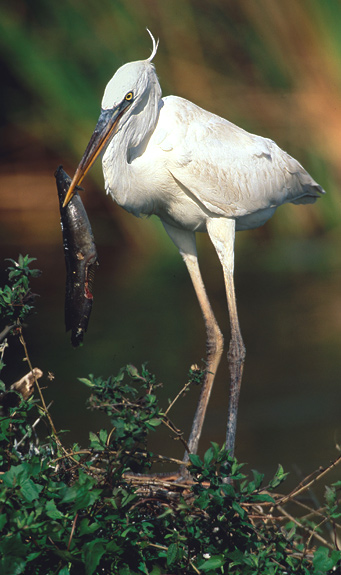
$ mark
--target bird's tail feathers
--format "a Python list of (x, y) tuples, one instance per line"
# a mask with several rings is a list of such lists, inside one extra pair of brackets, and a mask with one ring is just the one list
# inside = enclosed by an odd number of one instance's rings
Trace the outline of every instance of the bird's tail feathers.
[(301, 190), (301, 194), (297, 197), (291, 200), (291, 203), (296, 204), (305, 204), (314, 203), (321, 195), (325, 193), (324, 189), (317, 183), (303, 167), (299, 164), (300, 169), (295, 171), (292, 175), (295, 175), (297, 179)]
[[(289, 202), (297, 205), (298, 204), (311, 204), (316, 202), (316, 200), (321, 196), (318, 194), (306, 194), (296, 199)], [(323, 189), (321, 188), (322, 193), (325, 193)]]

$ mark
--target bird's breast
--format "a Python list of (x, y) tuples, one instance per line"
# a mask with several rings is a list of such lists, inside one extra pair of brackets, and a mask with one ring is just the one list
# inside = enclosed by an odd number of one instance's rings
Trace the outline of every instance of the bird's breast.
[(183, 198), (178, 195), (175, 197), (170, 195), (169, 201), (159, 205), (155, 213), (162, 221), (168, 224), (181, 229), (185, 229), (189, 231), (195, 231), (202, 232), (206, 231), (206, 221), (209, 216), (206, 210), (205, 210), (190, 198)]
[[(168, 182), (153, 182), (152, 174), (150, 177), (140, 179), (136, 184), (132, 190), (125, 186), (116, 186), (114, 189), (106, 180), (106, 190), (117, 204), (137, 217), (154, 215), (158, 217), (164, 222), (175, 227), (192, 231), (206, 231), (206, 220), (209, 214), (206, 209), (193, 199), (189, 197), (177, 186), (172, 181), (170, 177)], [(149, 181), (149, 185), (144, 184)]]

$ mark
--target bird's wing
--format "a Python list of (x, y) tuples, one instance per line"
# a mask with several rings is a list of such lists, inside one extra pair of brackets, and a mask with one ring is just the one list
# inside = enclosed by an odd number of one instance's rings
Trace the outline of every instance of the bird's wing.
[(188, 101), (172, 96), (164, 99), (165, 105), (161, 111), (158, 132), (158, 145), (168, 156), (167, 166), (173, 177), (182, 189), (213, 213), (233, 217), (239, 217), (256, 211), (278, 206), (285, 202), (306, 203), (315, 201), (323, 191), (299, 163), (282, 150), (271, 140), (251, 134), (229, 122), (200, 108)]

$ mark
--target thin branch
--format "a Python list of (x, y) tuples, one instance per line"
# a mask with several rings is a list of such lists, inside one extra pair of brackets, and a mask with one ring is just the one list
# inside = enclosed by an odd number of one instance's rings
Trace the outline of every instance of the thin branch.
[(289, 494), (276, 502), (275, 506), (282, 505), (288, 501), (293, 500), (300, 494), (309, 489), (312, 485), (318, 481), (341, 462), (341, 454), (337, 459), (332, 462), (328, 467), (322, 469), (316, 477), (304, 485), (301, 485), (314, 474), (309, 475), (304, 481), (300, 483), (298, 487)]
[(283, 515), (284, 515), (291, 521), (301, 529), (308, 533), (309, 533), (310, 536), (313, 536), (326, 546), (331, 549), (335, 548), (329, 543), (321, 536), (313, 530), (312, 530), (307, 527), (306, 527), (296, 519), (290, 514), (281, 507), (283, 506), (278, 506), (278, 508)]
[(2, 342), (7, 336), (11, 331), (12, 329), (16, 327), (16, 324), (11, 324), (13, 325), (7, 325), (0, 333), (0, 342)]
[(192, 384), (192, 382), (187, 382), (185, 385), (179, 392), (169, 405), (164, 414), (166, 416), (176, 402), (187, 390)]
[[(20, 447), (20, 446), (24, 441), (27, 437), (28, 435), (28, 431), (16, 445), (16, 448)], [(42, 417), (41, 415), (40, 417), (38, 417), (32, 425), (31, 428), (34, 429), (38, 424), (41, 421)], [(48, 410), (51, 406), (52, 406), (53, 402), (52, 400), (47, 407)]]
[(78, 513), (77, 512), (73, 520), (72, 527), (68, 543), (67, 550), (68, 552), (70, 549), (70, 548), (72, 540), (76, 526), (77, 521), (78, 517)]
[(58, 437), (58, 435), (51, 417), (48, 411), (41, 389), (36, 376), (33, 369), (28, 353), (27, 347), (23, 335), (22, 331), (22, 327), (20, 325), (20, 334), (19, 338), (20, 342), (24, 348), (25, 358), (29, 366), (30, 370), (34, 375), (34, 379), (42, 404), (44, 413), (48, 420), (53, 434), (58, 445), (62, 448), (62, 445)]

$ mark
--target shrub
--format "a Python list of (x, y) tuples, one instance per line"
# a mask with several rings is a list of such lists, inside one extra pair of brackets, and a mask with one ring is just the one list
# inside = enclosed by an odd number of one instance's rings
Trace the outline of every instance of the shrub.
[[(4, 575), (88, 575), (111, 574), (129, 575), (196, 574), (270, 575), (296, 573), (304, 575), (324, 575), (340, 569), (340, 555), (336, 543), (340, 513), (339, 493), (341, 481), (327, 488), (325, 505), (319, 510), (311, 509), (299, 518), (288, 513), (287, 506), (299, 502), (299, 495), (327, 472), (320, 470), (287, 496), (278, 495), (275, 490), (287, 477), (280, 465), (272, 481), (265, 485), (263, 475), (254, 471), (251, 480), (243, 473), (244, 466), (216, 444), (212, 444), (202, 459), (197, 455), (191, 455), (187, 471), (180, 462), (172, 461), (178, 474), (160, 476), (149, 473), (154, 461), (170, 460), (164, 456), (152, 454), (148, 449), (148, 435), (164, 424), (178, 437), (183, 437), (169, 419), (169, 408), (165, 410), (158, 404), (156, 379), (144, 365), (140, 371), (129, 364), (116, 375), (105, 379), (91, 375), (82, 381), (91, 391), (89, 406), (104, 411), (112, 426), (111, 432), (90, 433), (89, 445), (84, 449), (77, 445), (67, 450), (55, 428), (36, 379), (39, 400), (31, 397), (5, 409), (0, 421), (0, 573)], [(21, 341), (31, 370), (27, 347), (22, 335), (21, 323), (32, 310), (30, 288), (27, 279), (37, 273), (27, 267), (33, 260), (25, 256), (9, 269), (9, 284), (0, 291), (0, 306), (6, 310), (4, 317)], [(47, 439), (39, 439), (39, 423), (43, 419), (51, 431)], [(199, 371), (192, 367), (189, 380), (200, 379)], [(322, 527), (330, 525), (333, 536), (330, 542)], [(2, 360), (5, 347), (1, 348)]]

